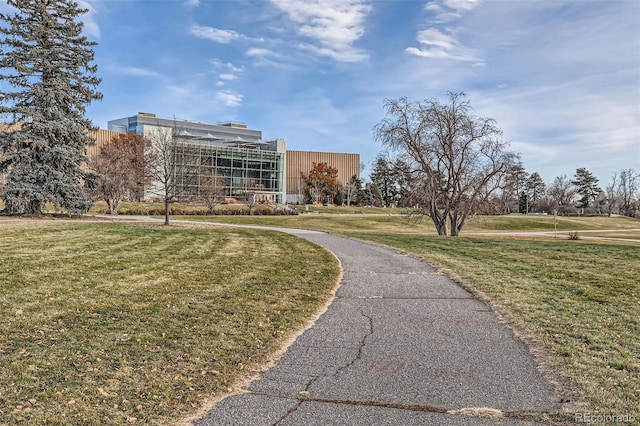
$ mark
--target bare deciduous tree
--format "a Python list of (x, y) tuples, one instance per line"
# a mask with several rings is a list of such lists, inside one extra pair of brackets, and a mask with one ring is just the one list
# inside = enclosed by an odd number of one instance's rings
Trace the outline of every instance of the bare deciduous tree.
[(246, 206), (247, 205), (250, 215), (253, 215), (255, 207), (262, 201), (259, 194), (263, 188), (256, 179), (247, 179), (245, 183), (244, 196)]
[(559, 213), (567, 213), (574, 210), (573, 206), (576, 193), (576, 190), (566, 174), (565, 175), (557, 176), (549, 187), (547, 192)]
[(361, 180), (356, 176), (358, 175), (353, 175), (345, 187), (344, 191), (345, 197), (345, 202), (347, 206), (351, 206), (351, 204), (360, 204), (363, 202), (362, 189), (362, 184)]
[(480, 197), (489, 195), (498, 188), (501, 176), (514, 161), (515, 155), (507, 150), (507, 144), (501, 140), (502, 133), (493, 119), (474, 116), (469, 102), (463, 93), (449, 93), (447, 104), (434, 99), (422, 102), (410, 102), (405, 98), (384, 101), (387, 117), (375, 127), (376, 139), (389, 148), (402, 152), (411, 161), (416, 177), (422, 181), (422, 191), (421, 196), (439, 235), (446, 235), (449, 222), (451, 236), (457, 236), (476, 206)]
[(620, 208), (622, 213), (628, 216), (633, 216), (633, 200), (638, 189), (638, 185), (640, 178), (636, 172), (632, 169), (622, 169), (619, 174), (619, 179), (617, 189), (618, 196), (620, 200)]
[(607, 214), (610, 218), (614, 212), (616, 207), (619, 203), (619, 198), (617, 190), (619, 185), (619, 176), (617, 172), (614, 172), (611, 183), (605, 187), (605, 201)]
[(117, 214), (118, 206), (122, 200), (136, 198), (137, 194), (141, 193), (145, 185), (149, 183), (146, 167), (145, 156), (145, 151), (151, 143), (136, 133), (124, 133), (115, 136), (105, 145), (100, 150), (100, 154), (92, 157), (90, 161), (90, 168), (99, 175), (90, 193), (93, 198), (104, 200), (108, 205), (110, 214)]
[(176, 129), (166, 128), (154, 128), (147, 137), (152, 143), (146, 153), (146, 161), (148, 165), (148, 173), (152, 180), (151, 187), (151, 191), (163, 199), (164, 205), (165, 219), (164, 224), (169, 226), (170, 204), (177, 195), (176, 173), (178, 152), (177, 151), (178, 138)]
[(226, 197), (226, 186), (224, 180), (218, 175), (212, 171), (208, 173), (200, 176), (199, 188), (200, 188), (200, 200), (206, 204), (210, 214), (213, 214), (216, 206), (224, 201)]

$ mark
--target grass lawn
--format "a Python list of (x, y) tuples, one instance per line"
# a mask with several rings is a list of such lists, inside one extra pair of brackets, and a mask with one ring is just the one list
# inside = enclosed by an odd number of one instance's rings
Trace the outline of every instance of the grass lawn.
[(477, 216), (467, 223), (463, 229), (463, 233), (503, 231), (508, 232), (535, 232), (539, 231), (548, 232), (553, 232), (556, 228), (559, 232), (574, 231), (593, 231), (609, 229), (622, 230), (636, 229), (636, 231), (640, 230), (640, 221), (629, 217), (618, 217), (596, 216), (589, 217), (565, 216), (559, 216), (555, 218), (551, 215), (509, 215), (507, 216)]
[[(372, 233), (436, 235), (432, 220), (425, 218), (418, 222), (409, 222), (403, 215), (395, 214), (388, 215), (374, 214), (305, 214), (297, 216), (175, 216), (174, 219), (232, 224), (252, 224), (266, 226), (278, 226), (311, 229), (345, 235), (353, 232), (364, 233)], [(511, 232), (542, 232), (553, 233), (557, 228), (559, 238), (565, 238), (568, 231), (577, 231), (585, 236), (602, 234), (598, 230), (615, 230), (615, 233), (607, 233), (607, 236), (614, 235), (624, 238), (640, 238), (640, 220), (623, 217), (558, 217), (554, 225), (554, 216), (536, 216), (515, 215), (511, 216), (478, 216), (469, 221), (462, 231), (462, 236), (480, 233)]]
[[(630, 414), (640, 419), (640, 247), (637, 243), (608, 242), (588, 240), (568, 241), (566, 237), (539, 239), (484, 237), (443, 238), (435, 236), (432, 224), (426, 220), (419, 224), (409, 224), (401, 217), (303, 215), (296, 217), (220, 217), (205, 219), (229, 223), (249, 223), (317, 229), (393, 247), (412, 254), (438, 266), (483, 294), (514, 324), (545, 349), (556, 372), (568, 388), (592, 405), (587, 411), (608, 414)], [(568, 218), (557, 217), (558, 231), (581, 230), (585, 235), (600, 235), (596, 230), (613, 229), (621, 232), (601, 234), (637, 239), (640, 221), (622, 217), (617, 218), (597, 217)], [(553, 216), (476, 217), (463, 231), (467, 232), (526, 231), (554, 231)]]
[(431, 223), (426, 221), (416, 224), (409, 224), (403, 216), (367, 215), (357, 215), (305, 214), (296, 216), (175, 216), (174, 219), (193, 221), (211, 222), (231, 224), (249, 224), (267, 226), (276, 226), (318, 230), (337, 234), (353, 232), (372, 233), (417, 233), (423, 235), (428, 234), (432, 235), (436, 234)]
[(329, 297), (340, 269), (333, 255), (308, 242), (281, 233), (243, 229), (214, 228), (182, 225), (169, 227), (151, 224), (132, 224), (5, 220), (0, 222), (0, 288), (0, 424), (169, 424), (197, 407), (206, 398), (227, 390), (236, 379), (260, 364)]

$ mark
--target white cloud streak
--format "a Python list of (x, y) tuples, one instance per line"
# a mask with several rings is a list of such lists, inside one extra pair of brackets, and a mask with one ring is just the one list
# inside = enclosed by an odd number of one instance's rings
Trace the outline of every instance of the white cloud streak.
[(114, 74), (124, 75), (128, 76), (137, 77), (142, 77), (165, 78), (162, 74), (156, 71), (149, 69), (140, 67), (130, 66), (124, 66), (110, 65), (106, 67), (108, 71)]
[(251, 48), (247, 50), (246, 55), (250, 57), (261, 57), (276, 56), (278, 55), (274, 52), (268, 49), (260, 48)]
[(80, 7), (88, 10), (88, 12), (80, 17), (81, 20), (84, 26), (84, 32), (88, 35), (95, 38), (100, 38), (100, 28), (97, 22), (96, 18), (98, 5), (97, 2), (88, 0), (79, 0), (78, 4)]
[(289, 19), (297, 25), (296, 30), (299, 34), (313, 41), (313, 43), (300, 43), (298, 47), (318, 55), (330, 57), (339, 62), (358, 62), (366, 60), (369, 56), (366, 52), (353, 46), (356, 41), (361, 38), (365, 31), (364, 26), (365, 20), (372, 8), (363, 0), (271, 0), (277, 8), (285, 13)]
[[(472, 62), (477, 66), (484, 65), (484, 61), (471, 49), (464, 46), (460, 42), (455, 36), (457, 29), (448, 27), (445, 29), (440, 29), (433, 27), (429, 27), (418, 32), (416, 38), (420, 46), (418, 47), (409, 47), (404, 50), (408, 53), (420, 57), (439, 60), (450, 60), (468, 62)], [(433, 25), (450, 23), (463, 17), (461, 12), (472, 10), (480, 4), (480, 0), (443, 0), (441, 3), (432, 1), (425, 4), (424, 10), (430, 14), (429, 24)]]
[(469, 62), (473, 62), (477, 65), (481, 65), (485, 62), (472, 52), (473, 51), (461, 45), (456, 38), (449, 34), (446, 34), (435, 28), (430, 28), (418, 32), (417, 39), (421, 46), (420, 48), (414, 47), (405, 48), (405, 51), (410, 54), (421, 57), (433, 59), (445, 59)]
[(226, 80), (228, 81), (235, 80), (239, 77), (235, 76), (237, 75), (225, 73), (224, 74), (220, 74), (219, 77), (220, 80)]
[(218, 29), (218, 28), (203, 26), (199, 26), (195, 25), (190, 28), (190, 33), (196, 37), (202, 39), (204, 39), (219, 43), (226, 44), (232, 41), (237, 39), (244, 38), (244, 36), (237, 32), (233, 30)]
[(241, 66), (237, 66), (230, 62), (223, 62), (218, 59), (213, 59), (209, 61), (213, 70), (218, 72), (225, 73), (223, 72), (230, 73), (240, 73), (245, 71), (245, 68)]
[(444, 0), (444, 4), (448, 7), (455, 10), (462, 10), (466, 11), (471, 10), (478, 6), (482, 0)]
[(215, 97), (216, 101), (222, 104), (227, 107), (233, 108), (238, 106), (241, 104), (244, 97), (243, 95), (233, 91), (228, 91), (224, 90), (226, 91), (221, 91), (217, 92)]

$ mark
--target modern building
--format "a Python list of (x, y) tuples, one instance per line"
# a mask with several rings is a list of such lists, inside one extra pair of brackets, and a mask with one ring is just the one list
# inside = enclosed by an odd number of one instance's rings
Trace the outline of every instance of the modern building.
[(137, 115), (109, 121), (108, 126), (109, 131), (134, 132), (152, 141), (170, 135), (176, 136), (176, 192), (183, 200), (194, 200), (204, 197), (209, 190), (213, 178), (222, 188), (223, 196), (242, 200), (251, 197), (258, 200), (276, 203), (284, 203), (286, 199), (286, 145), (284, 140), (278, 139), (263, 141), (261, 131), (248, 129), (244, 123), (229, 122), (215, 125), (185, 120), (161, 119), (150, 113), (138, 113)]
[[(133, 116), (108, 121), (108, 130), (100, 129), (89, 132), (96, 141), (95, 145), (87, 147), (87, 158), (100, 155), (101, 148), (121, 132), (134, 132), (150, 140), (160, 137), (176, 136), (176, 164), (175, 177), (179, 199), (186, 201), (195, 201), (206, 197), (210, 192), (212, 183), (220, 187), (221, 196), (243, 201), (250, 197), (272, 203), (301, 202), (304, 189), (304, 184), (300, 177), (301, 173), (308, 174), (314, 163), (325, 163), (338, 169), (338, 180), (343, 186), (347, 185), (352, 176), (360, 177), (360, 154), (302, 151), (287, 151), (284, 139), (263, 140), (261, 131), (248, 129), (246, 124), (235, 122), (212, 124), (191, 121), (159, 118), (154, 114), (141, 112)], [(145, 198), (153, 198), (160, 195), (159, 187), (145, 188)], [(5, 177), (0, 175), (0, 194)], [(1, 124), (0, 131), (7, 130), (6, 125)]]

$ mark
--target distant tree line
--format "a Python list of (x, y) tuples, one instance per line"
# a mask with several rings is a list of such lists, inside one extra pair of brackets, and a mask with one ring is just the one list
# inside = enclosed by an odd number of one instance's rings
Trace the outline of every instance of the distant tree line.
[(508, 150), (508, 145), (501, 140), (502, 133), (493, 119), (475, 116), (469, 102), (463, 93), (449, 93), (446, 103), (433, 99), (420, 102), (410, 102), (405, 98), (385, 101), (386, 117), (375, 127), (375, 137), (388, 150), (376, 159), (369, 181), (364, 186), (362, 204), (385, 207), (405, 207), (420, 211), (431, 219), (440, 235), (458, 235), (468, 217), (479, 214), (539, 213), (577, 214), (592, 213), (638, 217), (640, 213), (639, 177), (636, 171), (629, 168), (614, 173), (610, 183), (602, 190), (597, 179), (586, 167), (578, 168), (572, 178), (558, 175), (548, 187), (538, 172), (527, 173), (519, 156)]
[[(491, 197), (484, 198), (476, 207), (474, 214), (544, 213), (571, 214), (592, 213), (636, 217), (640, 215), (640, 177), (634, 169), (622, 169), (614, 173), (608, 185), (604, 189), (599, 185), (599, 181), (587, 168), (578, 168), (571, 178), (566, 175), (557, 176), (548, 186), (537, 172), (528, 173), (520, 162), (510, 166), (504, 174), (502, 181)], [(420, 178), (412, 172), (409, 165), (400, 157), (391, 157), (385, 153), (376, 159), (368, 180), (364, 185), (364, 195), (360, 204), (368, 206), (412, 208), (419, 207)]]

